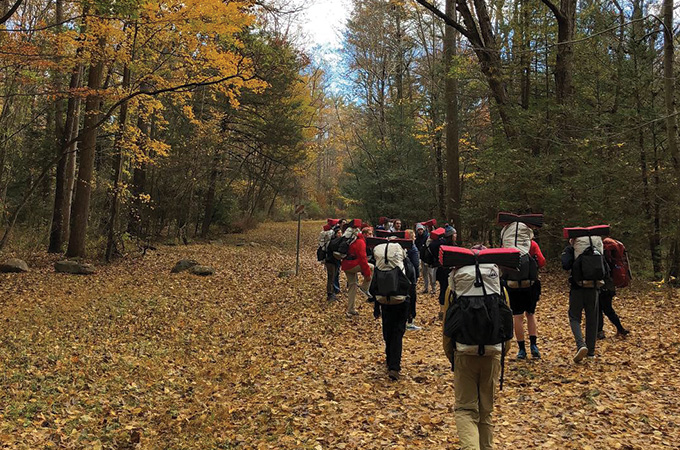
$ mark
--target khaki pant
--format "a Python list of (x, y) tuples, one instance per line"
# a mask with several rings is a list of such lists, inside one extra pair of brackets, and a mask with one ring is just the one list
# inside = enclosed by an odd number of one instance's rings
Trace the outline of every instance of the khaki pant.
[(456, 425), (462, 450), (486, 450), (493, 449), (493, 430), (492, 413), (496, 386), (499, 381), (501, 360), (500, 354), (492, 356), (482, 356), (463, 354), (456, 351), (454, 369), (455, 411)]
[[(358, 282), (358, 277), (361, 272), (361, 267), (358, 265), (346, 271), (345, 272), (347, 277), (348, 283), (348, 303), (347, 312), (355, 312), (355, 304)], [(368, 291), (370, 286), (371, 278), (364, 278), (360, 286), (364, 291)], [(374, 267), (372, 264), (369, 264), (372, 274)]]

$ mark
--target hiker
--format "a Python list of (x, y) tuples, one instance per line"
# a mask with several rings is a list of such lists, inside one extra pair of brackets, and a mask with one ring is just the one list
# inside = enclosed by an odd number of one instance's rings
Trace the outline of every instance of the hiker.
[(430, 255), (432, 255), (432, 267), (436, 268), (436, 280), (439, 284), (439, 297), (440, 311), (438, 316), (439, 320), (442, 320), (444, 312), (445, 295), (449, 284), (449, 275), (451, 271), (451, 268), (442, 266), (439, 262), (440, 247), (443, 245), (453, 245), (457, 237), (457, 233), (454, 227), (447, 224), (444, 228), (443, 236), (442, 237), (432, 241), (428, 248)]
[(410, 295), (415, 284), (415, 270), (407, 255), (407, 252), (398, 242), (389, 242), (377, 245), (374, 249), (374, 255), (376, 259), (375, 271), (370, 288), (370, 294), (375, 299), (374, 308), (374, 315), (376, 319), (382, 317), (382, 327), (385, 344), (386, 362), (389, 378), (397, 382), (400, 376), (403, 340), (410, 309)]
[[(527, 356), (525, 345), (524, 324), (524, 317), (526, 316), (532, 358), (540, 359), (540, 352), (537, 345), (537, 325), (535, 315), (537, 304), (540, 298), (541, 284), (538, 275), (538, 269), (544, 267), (546, 263), (539, 246), (533, 238), (534, 234), (532, 227), (540, 227), (543, 223), (543, 215), (530, 215), (526, 216), (515, 216), (512, 222), (506, 224), (501, 231), (501, 246), (505, 248), (517, 248), (520, 252), (520, 270), (504, 273), (502, 279), (509, 295), (511, 309), (513, 313), (514, 329), (518, 347), (517, 360), (524, 360)], [(498, 222), (502, 224), (501, 217), (504, 213), (500, 213)], [(522, 221), (529, 217), (528, 224)]]
[[(604, 283), (605, 275), (602, 238), (598, 235), (592, 235), (599, 232), (598, 227), (592, 227), (588, 229), (564, 229), (565, 237), (569, 238), (569, 243), (562, 253), (561, 260), (563, 268), (570, 271), (569, 282), (570, 286), (568, 315), (572, 332), (576, 343), (577, 351), (573, 358), (573, 362), (580, 362), (587, 356), (594, 359), (597, 336), (597, 330), (599, 317), (598, 306), (598, 299), (599, 289)], [(582, 333), (581, 326), (582, 316), (585, 310), (585, 342)]]
[[(494, 250), (487, 250), (479, 244), (473, 251), (458, 248), (450, 256), (458, 261), (448, 261), (457, 268), (450, 273), (450, 283), (445, 302), (446, 316), (443, 325), (443, 347), (454, 373), (455, 419), (461, 450), (493, 450), (493, 423), (492, 416), (496, 386), (499, 381), (502, 390), (503, 366), (506, 345), (512, 338), (513, 322), (506, 291), (500, 282), (500, 272), (498, 264), (504, 261), (516, 267), (519, 260), (519, 253), (496, 255)], [(483, 264), (484, 251), (491, 252)]]
[[(358, 288), (369, 299), (368, 289), (370, 285), (373, 267), (368, 261), (366, 251), (366, 244), (364, 235), (359, 231), (361, 228), (361, 222), (356, 219), (347, 224), (342, 237), (349, 243), (346, 255), (342, 260), (341, 267), (347, 276), (348, 284), (348, 302), (346, 314), (348, 318), (359, 314), (354, 307)], [(364, 277), (360, 286), (358, 282), (358, 274), (361, 273)]]
[[(425, 259), (424, 255), (427, 250), (428, 243), (430, 234), (424, 224), (418, 223), (416, 226), (416, 233), (415, 244), (419, 252), (421, 264), (421, 268), (420, 272), (424, 281), (424, 288), (423, 293), (429, 293), (429, 289), (430, 285), (433, 293), (437, 291), (435, 286), (436, 280), (435, 271)], [(427, 261), (431, 261), (430, 257)]]
[(387, 228), (387, 218), (385, 217), (380, 217), (378, 220), (378, 225), (376, 225), (375, 230), (386, 230)]
[[(333, 253), (328, 251), (328, 246), (332, 240), (341, 236), (341, 231), (340, 226), (336, 224), (331, 229), (324, 232), (320, 237), (320, 246), (323, 250), (323, 261), (327, 274), (327, 282), (326, 286), (327, 296), (327, 301), (332, 302), (337, 301), (337, 295), (340, 290), (338, 280), (338, 275), (340, 267), (339, 262), (333, 255)], [(325, 228), (331, 226), (327, 224)]]
[(422, 328), (415, 325), (414, 320), (416, 316), (417, 288), (417, 282), (420, 275), (420, 258), (418, 249), (415, 243), (415, 234), (413, 230), (409, 229), (405, 231), (406, 239), (411, 241), (413, 243), (409, 249), (407, 249), (407, 257), (413, 267), (414, 274), (415, 276), (409, 292), (410, 304), (408, 319), (406, 325), (406, 329), (414, 331), (420, 330)]
[(631, 278), (631, 274), (625, 247), (621, 242), (606, 236), (603, 240), (605, 260), (609, 268), (609, 270), (599, 294), (598, 339), (605, 339), (604, 326), (604, 314), (617, 329), (617, 336), (625, 337), (631, 332), (624, 328), (619, 317), (613, 307), (613, 300), (616, 296), (616, 287), (627, 287)]
[[(374, 233), (372, 227), (368, 226), (367, 226), (363, 228), (362, 228), (361, 232), (363, 235), (365, 239), (373, 237)], [(373, 249), (367, 246), (366, 249), (367, 259), (369, 263), (373, 263), (374, 260), (373, 255)]]
[(394, 232), (402, 231), (402, 223), (401, 219), (394, 219), (394, 221), (389, 231)]

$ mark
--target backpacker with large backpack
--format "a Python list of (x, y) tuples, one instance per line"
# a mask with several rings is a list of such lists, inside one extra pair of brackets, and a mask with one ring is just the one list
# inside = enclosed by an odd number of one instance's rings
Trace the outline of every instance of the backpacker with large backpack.
[(503, 275), (503, 279), (509, 288), (513, 289), (522, 288), (530, 288), (538, 279), (538, 262), (530, 255), (530, 251), (534, 235), (533, 228), (540, 228), (543, 224), (543, 215), (539, 214), (517, 215), (509, 213), (499, 213), (497, 220), (499, 224), (504, 226), (501, 232), (501, 246), (504, 248), (515, 248), (519, 250), (520, 254), (520, 262), (518, 270), (505, 271)]
[(584, 228), (580, 227), (572, 228), (564, 228), (563, 233), (564, 237), (568, 239), (573, 239), (574, 256), (574, 260), (572, 268), (572, 278), (574, 283), (583, 287), (597, 287), (603, 284), (603, 280), (608, 276), (608, 269), (605, 263), (603, 237), (609, 235), (611, 228), (607, 225), (596, 226)]
[[(492, 249), (476, 251), (450, 246), (442, 246), (440, 250), (441, 264), (454, 267), (449, 288), (449, 306), (446, 314), (444, 334), (455, 342), (456, 351), (482, 356), (501, 353), (504, 357), (506, 342), (513, 338), (513, 316), (500, 280), (500, 266), (515, 270), (519, 266), (520, 252), (516, 249)], [(503, 378), (501, 373), (501, 387)]]
[[(386, 305), (394, 305), (403, 303), (407, 300), (412, 284), (413, 274), (409, 274), (409, 268), (410, 262), (407, 257), (405, 249), (399, 243), (388, 241), (378, 245), (373, 249), (373, 253), (375, 260), (375, 266), (374, 271), (369, 289), (369, 292), (377, 302)], [(411, 266), (410, 270), (412, 273), (413, 269)]]
[(623, 243), (610, 237), (603, 238), (604, 253), (605, 259), (609, 267), (610, 275), (613, 283), (616, 288), (624, 288), (629, 286), (632, 276), (628, 255), (628, 253)]

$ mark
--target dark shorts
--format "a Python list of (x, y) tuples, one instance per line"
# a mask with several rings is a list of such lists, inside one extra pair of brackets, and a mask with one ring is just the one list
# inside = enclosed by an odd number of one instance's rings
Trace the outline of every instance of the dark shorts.
[(529, 288), (521, 289), (507, 289), (510, 300), (510, 305), (513, 315), (521, 315), (525, 313), (531, 314), (535, 314), (537, 304), (540, 297), (540, 293), (541, 289), (540, 282), (537, 282)]

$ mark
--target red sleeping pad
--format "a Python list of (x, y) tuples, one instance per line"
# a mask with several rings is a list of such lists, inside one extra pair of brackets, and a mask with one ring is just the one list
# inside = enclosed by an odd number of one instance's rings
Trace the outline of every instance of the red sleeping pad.
[(435, 227), (437, 226), (437, 222), (436, 219), (430, 219), (430, 220), (422, 222), (420, 222), (420, 224), (428, 228)]
[(499, 212), (497, 218), (498, 224), (504, 226), (516, 222), (520, 222), (525, 224), (531, 227), (535, 227), (539, 228), (543, 226), (544, 222), (544, 216), (541, 214), (531, 214), (519, 215), (511, 213), (503, 212)]
[(568, 239), (586, 236), (609, 236), (610, 232), (610, 225), (600, 225), (582, 228), (584, 227), (579, 227), (563, 228), (563, 235), (565, 239)]
[(430, 232), (430, 239), (434, 241), (435, 240), (440, 238), (444, 236), (445, 230), (443, 227), (440, 227)]
[(520, 253), (518, 249), (512, 248), (507, 248), (489, 249), (478, 251), (460, 247), (442, 245), (440, 248), (439, 260), (441, 265), (447, 267), (461, 267), (471, 265), (478, 263), (483, 264), (489, 263), (508, 268), (518, 270), (520, 261)]
[(329, 227), (333, 227), (335, 226), (339, 223), (339, 219), (334, 219), (328, 218), (327, 221), (327, 225), (331, 226)]

